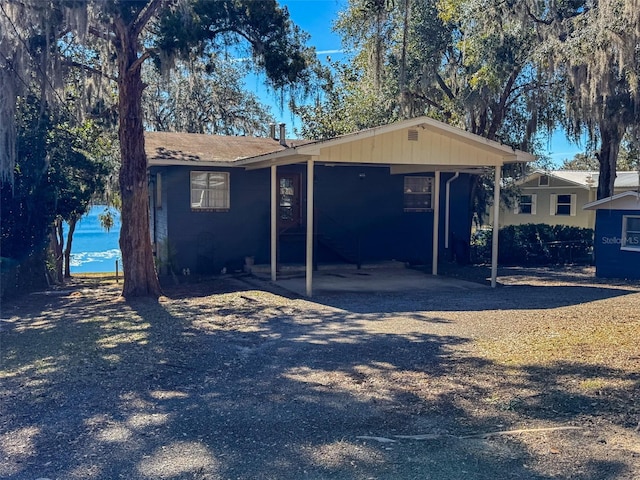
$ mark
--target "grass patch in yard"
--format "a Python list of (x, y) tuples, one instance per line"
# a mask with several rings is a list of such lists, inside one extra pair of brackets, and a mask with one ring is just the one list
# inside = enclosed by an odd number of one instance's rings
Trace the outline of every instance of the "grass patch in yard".
[(598, 378), (588, 379), (584, 380), (579, 383), (579, 389), (587, 391), (598, 391), (603, 389), (608, 386), (605, 380)]
[(637, 369), (640, 356), (637, 338), (640, 338), (640, 321), (632, 320), (625, 322), (609, 322), (576, 323), (572, 325), (538, 325), (525, 332), (521, 332), (490, 340), (479, 340), (477, 344), (488, 358), (502, 365), (516, 368), (533, 365), (546, 366), (559, 362), (566, 362), (597, 365), (605, 365), (629, 371)]

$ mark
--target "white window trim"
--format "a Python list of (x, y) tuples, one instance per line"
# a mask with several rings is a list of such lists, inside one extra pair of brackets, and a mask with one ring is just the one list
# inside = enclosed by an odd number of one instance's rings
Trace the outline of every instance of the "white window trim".
[[(212, 211), (225, 212), (230, 210), (230, 172), (210, 171), (190, 171), (190, 177), (189, 200), (191, 210), (196, 211)], [(201, 175), (206, 173), (208, 182), (209, 175), (220, 175), (225, 178), (224, 183), (226, 185), (226, 189), (224, 199), (224, 205), (220, 206), (204, 206), (194, 205), (192, 200), (193, 192), (193, 181), (194, 175)], [(202, 189), (202, 196), (209, 189)]]
[(563, 195), (570, 195), (570, 215), (557, 215), (558, 198), (558, 194), (550, 194), (550, 216), (577, 216), (577, 194), (573, 193), (571, 194), (560, 194)]
[(520, 198), (524, 195), (519, 195), (516, 199), (514, 210), (514, 214), (525, 215), (537, 215), (537, 194), (523, 194), (531, 197), (531, 213), (522, 213), (520, 210)]
[(640, 252), (640, 244), (636, 245), (627, 245), (628, 236), (627, 233), (627, 220), (630, 218), (635, 218), (640, 219), (640, 215), (623, 215), (622, 224), (622, 229), (621, 250), (625, 251)]
[[(428, 212), (433, 211), (434, 195), (434, 183), (435, 185), (434, 177), (428, 176), (405, 176), (403, 182), (404, 182), (403, 189), (403, 212)], [(428, 207), (420, 208), (412, 208), (404, 206), (404, 203), (407, 195), (424, 195), (426, 194), (430, 194), (430, 204)], [(408, 191), (406, 185), (407, 179), (426, 179), (427, 184), (430, 191), (426, 192), (414, 192)]]

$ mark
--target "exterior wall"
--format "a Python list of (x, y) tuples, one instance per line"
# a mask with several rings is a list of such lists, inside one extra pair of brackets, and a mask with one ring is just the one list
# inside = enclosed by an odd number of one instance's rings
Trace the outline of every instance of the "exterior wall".
[[(163, 187), (167, 196), (161, 210), (166, 211), (167, 221), (168, 247), (171, 257), (171, 265), (175, 273), (181, 273), (182, 269), (188, 268), (191, 272), (204, 274), (219, 273), (223, 267), (240, 268), (244, 263), (244, 256), (255, 256), (257, 260), (267, 258), (269, 247), (269, 204), (270, 174), (269, 170), (244, 171), (239, 169), (218, 168), (163, 167)], [(228, 211), (204, 211), (192, 210), (190, 202), (190, 171), (209, 171), (230, 172), (230, 207)]]
[[(586, 211), (582, 209), (583, 205), (595, 200), (596, 191), (587, 189), (567, 183), (560, 179), (549, 177), (549, 186), (539, 186), (537, 178), (520, 186), (520, 194), (525, 195), (535, 194), (537, 199), (536, 214), (515, 213), (514, 208), (501, 207), (500, 218), (500, 226), (525, 224), (529, 223), (555, 225), (565, 225), (586, 228), (595, 228), (595, 215), (593, 211)], [(576, 201), (575, 216), (567, 215), (551, 215), (551, 194), (561, 195), (576, 194)]]
[(620, 241), (622, 234), (622, 221), (623, 215), (640, 215), (640, 210), (617, 210), (599, 209), (596, 216), (596, 231), (594, 245), (595, 249), (596, 271), (596, 277), (612, 278), (640, 279), (640, 252), (620, 249)]
[[(371, 136), (360, 136), (345, 142), (328, 146), (320, 145), (317, 154), (326, 162), (346, 162), (352, 164), (373, 164), (388, 165), (390, 158), (395, 158), (396, 164), (409, 165), (424, 165), (424, 162), (452, 166), (474, 166), (501, 165), (505, 151), (491, 148), (480, 148), (472, 142), (461, 141), (458, 133), (454, 134), (449, 131), (436, 131), (432, 129), (416, 127), (396, 130)], [(413, 140), (409, 139), (409, 131), (413, 132)]]
[[(168, 202), (167, 190), (164, 184), (166, 174), (164, 169), (152, 169), (150, 172), (151, 185), (150, 186), (150, 215), (151, 229), (150, 227), (151, 238), (157, 265), (161, 274), (167, 274), (166, 268), (169, 261), (170, 251), (170, 245), (168, 239), (168, 223), (167, 208)], [(160, 173), (160, 178), (157, 177)]]
[[(351, 234), (359, 240), (362, 261), (393, 260), (424, 264), (431, 263), (433, 239), (433, 212), (404, 212), (404, 175), (390, 175), (387, 168), (365, 167), (334, 167), (318, 166), (316, 170), (316, 203), (318, 227), (319, 232), (332, 238), (339, 238), (346, 235), (345, 229), (351, 230)], [(451, 184), (451, 232), (468, 242), (470, 234), (469, 193), (470, 175), (462, 175)], [(440, 232), (439, 245), (440, 256), (444, 255), (445, 203), (445, 182), (452, 174), (441, 175), (439, 228)], [(423, 174), (417, 176), (434, 176)]]
[[(163, 238), (162, 215), (166, 217), (167, 233), (174, 258), (173, 268), (176, 273), (187, 267), (194, 273), (217, 273), (224, 267), (235, 269), (243, 265), (245, 256), (254, 256), (256, 263), (268, 263), (270, 247), (270, 169), (246, 171), (242, 169), (171, 167), (157, 167), (162, 173), (162, 187), (166, 196), (160, 210), (156, 210), (156, 240)], [(334, 167), (315, 165), (315, 191), (316, 231), (323, 236), (343, 245), (359, 238), (361, 261), (394, 260), (421, 263), (431, 263), (433, 212), (404, 212), (404, 175), (389, 175), (389, 169), (384, 167), (344, 166)], [(225, 212), (192, 211), (190, 204), (190, 174), (191, 170), (230, 171), (230, 210)], [(304, 262), (304, 239), (306, 206), (306, 165), (278, 167), (278, 173), (295, 172), (301, 173), (301, 199), (302, 223), (297, 231), (289, 231), (286, 239), (281, 236), (279, 247), (280, 260), (285, 263)], [(471, 223), (469, 209), (470, 175), (462, 175), (451, 184), (451, 231), (468, 243)], [(444, 257), (445, 195), (445, 181), (453, 175), (444, 173), (441, 177), (440, 200), (440, 254)], [(339, 260), (331, 247), (319, 241), (316, 247), (316, 257), (318, 262)]]

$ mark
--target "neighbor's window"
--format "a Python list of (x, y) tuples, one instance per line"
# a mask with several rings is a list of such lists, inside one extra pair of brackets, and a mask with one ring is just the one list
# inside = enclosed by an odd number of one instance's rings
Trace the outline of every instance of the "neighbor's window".
[(529, 194), (527, 195), (521, 195), (518, 200), (516, 204), (515, 211), (516, 214), (527, 214), (536, 215), (537, 194)]
[(191, 209), (214, 210), (228, 210), (230, 206), (229, 172), (202, 172), (195, 171), (191, 173)]
[(627, 250), (640, 251), (640, 216), (630, 216), (624, 215), (623, 220), (622, 236), (621, 249)]
[(404, 179), (404, 211), (409, 212), (420, 212), (432, 210), (432, 200), (434, 177), (405, 176)]
[(576, 194), (551, 194), (550, 199), (550, 215), (569, 216), (576, 216)]

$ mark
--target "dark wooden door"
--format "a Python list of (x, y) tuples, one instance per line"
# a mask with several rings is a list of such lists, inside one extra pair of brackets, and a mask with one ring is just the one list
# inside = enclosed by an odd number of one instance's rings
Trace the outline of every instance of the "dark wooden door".
[(300, 183), (301, 179), (299, 173), (283, 173), (278, 175), (278, 203), (279, 207), (278, 214), (278, 226), (282, 229), (287, 229), (299, 227), (301, 223), (301, 206)]

